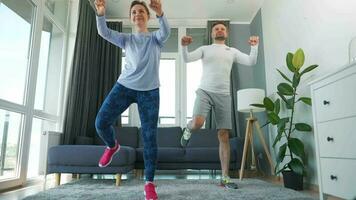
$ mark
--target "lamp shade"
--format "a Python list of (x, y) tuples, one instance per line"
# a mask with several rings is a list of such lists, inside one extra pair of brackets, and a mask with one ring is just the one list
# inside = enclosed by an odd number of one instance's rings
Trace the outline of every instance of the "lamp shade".
[(263, 89), (253, 88), (247, 88), (249, 89), (245, 89), (239, 90), (237, 92), (237, 100), (238, 108), (237, 108), (239, 112), (251, 112), (249, 111), (257, 112), (261, 112), (265, 110), (264, 108), (255, 107), (250, 105), (251, 104), (263, 104), (263, 100), (265, 96), (265, 92)]

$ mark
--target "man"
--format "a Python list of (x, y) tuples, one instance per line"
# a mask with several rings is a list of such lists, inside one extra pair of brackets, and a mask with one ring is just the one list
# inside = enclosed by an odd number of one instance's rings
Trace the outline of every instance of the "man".
[(212, 25), (211, 36), (212, 34), (213, 44), (200, 47), (194, 51), (189, 53), (187, 47), (192, 41), (192, 37), (188, 36), (182, 37), (181, 44), (183, 47), (183, 58), (185, 62), (190, 62), (202, 59), (203, 67), (203, 73), (201, 79), (200, 85), (196, 92), (196, 96), (193, 113), (193, 118), (187, 125), (181, 139), (181, 144), (184, 148), (188, 143), (191, 136), (191, 131), (202, 127), (210, 110), (214, 111), (216, 118), (216, 128), (218, 129), (219, 149), (219, 155), (221, 164), (222, 174), (221, 185), (227, 188), (238, 189), (237, 185), (231, 181), (228, 174), (229, 170), (230, 154), (229, 131), (232, 127), (231, 116), (230, 74), (233, 62), (251, 66), (256, 64), (258, 48), (259, 37), (255, 36), (250, 37), (249, 42), (251, 49), (250, 55), (247, 55), (234, 48), (226, 46), (225, 42), (228, 36), (228, 31), (223, 22), (217, 22)]

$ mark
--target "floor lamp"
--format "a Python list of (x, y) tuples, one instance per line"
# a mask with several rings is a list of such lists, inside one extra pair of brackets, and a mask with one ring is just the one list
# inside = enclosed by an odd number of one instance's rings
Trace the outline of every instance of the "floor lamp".
[(238, 91), (237, 93), (238, 111), (241, 112), (250, 114), (246, 120), (247, 122), (246, 127), (246, 131), (244, 145), (240, 171), (240, 181), (243, 178), (246, 160), (249, 145), (251, 145), (252, 161), (251, 165), (252, 169), (256, 167), (254, 151), (253, 144), (253, 127), (255, 126), (259, 137), (262, 144), (271, 168), (271, 174), (274, 174), (274, 169), (272, 160), (269, 152), (259, 123), (257, 119), (253, 115), (253, 113), (266, 111), (265, 109), (252, 106), (250, 104), (263, 104), (263, 100), (265, 96), (265, 91), (262, 89), (252, 88), (247, 89), (243, 89)]

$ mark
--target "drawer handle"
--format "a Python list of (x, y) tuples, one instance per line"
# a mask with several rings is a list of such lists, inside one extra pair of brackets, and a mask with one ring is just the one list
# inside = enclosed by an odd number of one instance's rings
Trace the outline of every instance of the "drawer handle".
[(328, 101), (324, 100), (323, 103), (325, 105), (330, 105), (330, 101)]
[(327, 137), (327, 141), (330, 142), (330, 141), (334, 141), (334, 138), (330, 137)]
[(333, 175), (331, 175), (330, 178), (331, 180), (335, 180), (336, 181), (337, 180), (337, 176)]

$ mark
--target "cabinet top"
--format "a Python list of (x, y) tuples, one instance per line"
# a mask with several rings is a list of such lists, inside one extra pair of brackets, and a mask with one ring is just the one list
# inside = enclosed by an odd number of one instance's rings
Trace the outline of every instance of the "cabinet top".
[(353, 62), (346, 64), (339, 68), (333, 70), (321, 76), (316, 78), (308, 83), (308, 85), (311, 85), (324, 79), (337, 73), (345, 70), (351, 67), (356, 66), (356, 61), (353, 61)]

